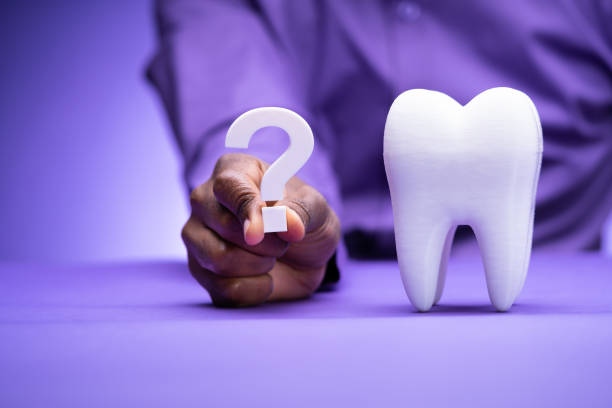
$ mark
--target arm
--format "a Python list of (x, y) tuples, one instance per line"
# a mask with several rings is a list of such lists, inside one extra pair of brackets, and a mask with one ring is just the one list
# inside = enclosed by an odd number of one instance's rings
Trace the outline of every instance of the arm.
[[(258, 190), (263, 168), (279, 154), (266, 146), (266, 137), (255, 137), (249, 151), (253, 155), (231, 155), (217, 161), (227, 151), (224, 146), (225, 133), (233, 120), (246, 110), (260, 106), (281, 106), (297, 111), (310, 122), (316, 135), (316, 125), (307, 108), (305, 85), (295, 78), (292, 61), (274, 30), (270, 27), (262, 10), (251, 2), (227, 1), (159, 1), (156, 6), (160, 39), (159, 49), (149, 68), (149, 77), (158, 90), (166, 109), (185, 164), (185, 176), (191, 195), (192, 214), (183, 231), (183, 237), (187, 246), (191, 273), (211, 293), (214, 303), (228, 305), (254, 304), (271, 299), (287, 299), (307, 296), (318, 287), (327, 263), (339, 241), (339, 224), (334, 210), (338, 210), (339, 199), (334, 175), (326, 152), (318, 142), (307, 166), (287, 185), (290, 231), (284, 234), (269, 234), (264, 238), (261, 230)], [(236, 282), (259, 281), (250, 289), (232, 293), (220, 286), (235, 287)], [(301, 279), (293, 282), (307, 288), (300, 291), (282, 282), (291, 274)], [(326, 249), (312, 247), (313, 234), (321, 235), (321, 228), (327, 232), (315, 240)], [(231, 193), (247, 185), (242, 197)], [(304, 259), (311, 258), (313, 250), (319, 257), (301, 265)], [(216, 222), (219, 217), (230, 220), (224, 224)], [(306, 286), (302, 285), (304, 276), (309, 276)], [(227, 251), (212, 251), (223, 246)], [(243, 231), (236, 235), (236, 228)]]

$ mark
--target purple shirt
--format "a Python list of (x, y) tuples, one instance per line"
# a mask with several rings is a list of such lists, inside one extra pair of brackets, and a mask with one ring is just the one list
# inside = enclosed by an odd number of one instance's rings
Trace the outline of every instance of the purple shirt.
[[(317, 141), (314, 154), (298, 175), (321, 191), (340, 216), (351, 253), (376, 243), (371, 255), (386, 254), (392, 246), (392, 213), (382, 157), (383, 133), (387, 111), (397, 94), (414, 87), (443, 91), (463, 104), (485, 89), (504, 85), (521, 90), (531, 96), (539, 111), (544, 133), (544, 161), (538, 190), (534, 244), (559, 249), (597, 249), (603, 223), (612, 207), (612, 0), (423, 1), (277, 1), (174, 1), (157, 2), (159, 47), (148, 71), (163, 100), (185, 162), (185, 178), (190, 189), (207, 180), (218, 157), (228, 151), (224, 146), (225, 132), (232, 121), (244, 111), (261, 106), (281, 106), (297, 111), (311, 124)], [(277, 130), (264, 130), (269, 136), (253, 137), (251, 153), (272, 162), (286, 143)]]

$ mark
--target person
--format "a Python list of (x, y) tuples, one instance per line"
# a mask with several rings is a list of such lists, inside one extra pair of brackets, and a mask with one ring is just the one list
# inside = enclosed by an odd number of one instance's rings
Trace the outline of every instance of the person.
[[(420, 0), (355, 1), (191, 0), (159, 1), (155, 5), (159, 38), (158, 48), (148, 67), (148, 76), (161, 96), (185, 164), (184, 176), (191, 195), (191, 215), (183, 230), (190, 271), (218, 306), (241, 306), (308, 297), (325, 281), (337, 281), (336, 250), (345, 246), (349, 256), (357, 258), (394, 257), (393, 221), (382, 157), (382, 139), (386, 113), (397, 94), (414, 87), (442, 91), (463, 104), (485, 89), (505, 85), (530, 94), (539, 111), (545, 142), (543, 164), (537, 196), (534, 246), (558, 250), (598, 250), (602, 226), (612, 207), (612, 25), (612, 2), (605, 0), (428, 1)], [(316, 135), (315, 151), (304, 168), (286, 186), (286, 197), (278, 203), (288, 207), (288, 232), (263, 235), (259, 184), (266, 168), (283, 149), (281, 131), (271, 128), (253, 137), (248, 153), (228, 152), (223, 143), (228, 126), (243, 112), (260, 106), (279, 106), (294, 110), (307, 120)]]

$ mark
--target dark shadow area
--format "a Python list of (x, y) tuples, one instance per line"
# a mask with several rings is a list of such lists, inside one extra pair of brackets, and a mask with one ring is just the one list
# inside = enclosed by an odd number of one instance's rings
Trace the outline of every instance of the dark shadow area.
[(422, 315), (430, 314), (459, 315), (474, 315), (491, 314), (497, 312), (495, 308), (490, 304), (440, 304), (435, 306), (428, 312), (416, 312)]

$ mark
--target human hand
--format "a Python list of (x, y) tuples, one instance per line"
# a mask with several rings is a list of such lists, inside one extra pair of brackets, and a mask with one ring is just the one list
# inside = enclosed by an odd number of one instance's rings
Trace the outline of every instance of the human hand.
[(187, 249), (189, 269), (196, 280), (208, 291), (214, 304), (218, 306), (233, 307), (257, 305), (267, 301), (299, 299), (310, 296), (319, 286), (324, 276), (327, 263), (335, 251), (340, 239), (340, 224), (336, 215), (319, 192), (296, 177), (292, 177), (285, 186), (285, 198), (276, 204), (287, 206), (287, 231), (264, 234), (261, 208), (267, 204), (261, 200), (259, 187), (268, 165), (253, 156), (242, 154), (226, 154), (219, 159), (209, 180), (193, 190), (190, 199), (192, 213), (182, 231), (182, 237)]

